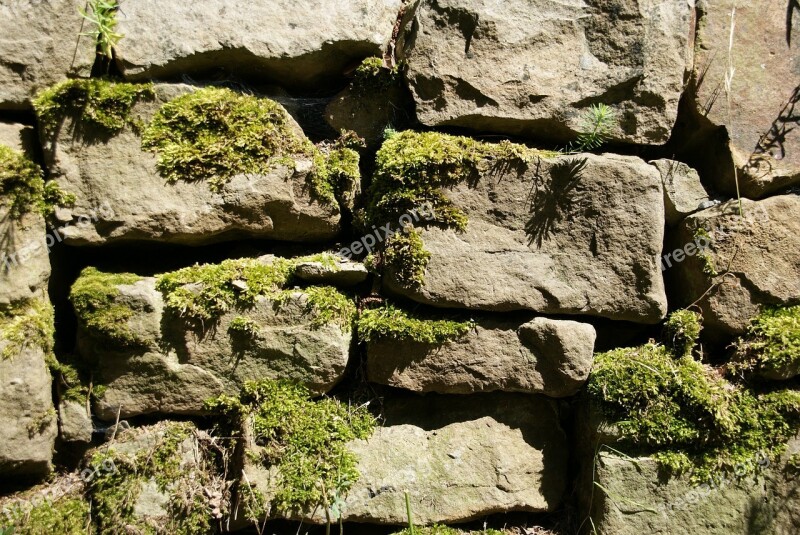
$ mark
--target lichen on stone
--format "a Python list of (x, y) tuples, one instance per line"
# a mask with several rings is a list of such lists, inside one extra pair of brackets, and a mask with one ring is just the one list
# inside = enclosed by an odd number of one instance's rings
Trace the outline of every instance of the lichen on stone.
[(301, 157), (311, 160), (314, 166), (307, 178), (311, 192), (320, 201), (331, 203), (336, 201), (335, 194), (341, 182), (359, 181), (358, 154), (349, 147), (332, 146), (321, 149), (313, 145), (292, 123), (292, 119), (283, 107), (273, 100), (239, 93), (224, 88), (208, 87), (185, 94), (163, 105), (143, 131), (142, 147), (158, 153), (158, 171), (170, 184), (179, 181), (206, 181), (212, 191), (219, 191), (235, 176), (241, 174), (264, 174), (281, 165), (294, 168), (296, 159)]
[(475, 327), (474, 322), (424, 318), (387, 303), (378, 308), (364, 310), (359, 316), (357, 322), (357, 332), (360, 340), (370, 342), (382, 339), (411, 340), (422, 343), (439, 345), (459, 338), (465, 335)]
[(117, 83), (102, 79), (75, 79), (62, 82), (39, 93), (33, 102), (40, 126), (46, 134), (53, 134), (65, 115), (79, 112), (79, 120), (110, 134), (115, 134), (127, 126), (139, 128), (141, 124), (131, 116), (132, 107), (140, 100), (151, 100), (156, 96), (152, 84)]
[(367, 439), (372, 433), (376, 423), (374, 417), (362, 406), (349, 406), (333, 398), (312, 399), (310, 392), (305, 387), (290, 382), (265, 380), (258, 382), (246, 382), (239, 397), (223, 396), (206, 402), (206, 408), (224, 417), (224, 426), (232, 426), (252, 441), (249, 457), (267, 467), (276, 467), (279, 475), (274, 497), (269, 505), (258, 489), (250, 488), (246, 481), (241, 482), (239, 493), (249, 495), (247, 516), (255, 520), (266, 516), (266, 509), (283, 513), (310, 512), (317, 507), (328, 509), (339, 497), (343, 497), (358, 479), (357, 457), (345, 447), (350, 440)]
[(25, 300), (0, 309), (0, 342), (4, 343), (0, 354), (0, 359), (12, 359), (29, 347), (35, 347), (41, 349), (48, 360), (52, 358), (55, 332), (54, 321), (54, 312), (51, 304), (43, 299)]
[(126, 273), (118, 274), (104, 273), (91, 266), (83, 270), (70, 291), (70, 300), (81, 323), (93, 334), (106, 338), (110, 341), (125, 346), (136, 345), (140, 342), (128, 324), (128, 320), (136, 314), (127, 306), (117, 302), (115, 298), (120, 295), (118, 286), (134, 284), (142, 279), (138, 275)]

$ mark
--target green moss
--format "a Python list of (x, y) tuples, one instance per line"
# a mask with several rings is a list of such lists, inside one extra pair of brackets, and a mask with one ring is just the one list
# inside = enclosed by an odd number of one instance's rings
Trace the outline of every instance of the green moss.
[(378, 57), (371, 57), (364, 59), (356, 70), (352, 84), (353, 91), (360, 95), (369, 95), (377, 92), (381, 92), (397, 86), (400, 81), (400, 73), (397, 67), (391, 69), (384, 66), (384, 62), (382, 58)]
[(42, 349), (48, 359), (52, 357), (54, 341), (54, 314), (53, 309), (49, 302), (41, 299), (34, 299), (21, 302), (0, 310), (0, 340), (4, 346), (0, 354), (0, 359), (13, 359), (28, 347), (37, 347)]
[(85, 122), (110, 134), (115, 134), (127, 126), (138, 128), (140, 124), (131, 117), (131, 111), (135, 103), (141, 100), (151, 100), (156, 96), (152, 84), (116, 83), (100, 79), (74, 79), (65, 81), (41, 92), (35, 99), (33, 103), (40, 125), (44, 132), (50, 135), (54, 133), (64, 116), (74, 113), (80, 113), (79, 120)]
[[(307, 295), (308, 311), (316, 314), (312, 326), (317, 327), (333, 321), (348, 329), (355, 314), (353, 300), (331, 287), (317, 286), (293, 290), (284, 290), (293, 279), (298, 264), (306, 262), (319, 262), (328, 267), (337, 268), (339, 263), (334, 255), (325, 253), (294, 259), (275, 258), (270, 264), (252, 258), (227, 260), (219, 264), (197, 265), (157, 277), (156, 288), (163, 293), (167, 308), (188, 319), (205, 321), (212, 320), (231, 310), (245, 310), (252, 307), (260, 295), (274, 300), (280, 305), (288, 301), (296, 291)], [(248, 327), (247, 323), (234, 319), (233, 330)]]
[[(504, 532), (493, 529), (487, 529), (476, 531), (465, 531), (437, 524), (429, 527), (414, 527), (413, 534), (414, 535), (504, 535)], [(392, 535), (412, 535), (411, 529), (406, 528)]]
[(443, 188), (451, 187), (463, 182), (478, 180), (483, 172), (500, 165), (527, 165), (539, 157), (546, 157), (554, 154), (535, 150), (506, 141), (496, 144), (484, 143), (470, 138), (431, 132), (405, 131), (388, 136), (376, 156), (376, 167), (367, 212), (367, 221), (369, 225), (396, 221), (403, 214), (429, 203), (435, 210), (435, 222), (443, 226), (463, 231), (467, 224), (466, 214), (452, 204), (443, 193)]
[(267, 173), (278, 165), (294, 166), (295, 159), (299, 157), (310, 158), (314, 163), (314, 168), (308, 177), (311, 193), (323, 202), (334, 203), (337, 190), (346, 187), (349, 182), (359, 182), (358, 155), (351, 147), (334, 144), (317, 148), (303, 136), (283, 107), (273, 100), (242, 94), (223, 88), (209, 87), (183, 95), (163, 105), (143, 132), (142, 147), (158, 153), (158, 171), (169, 182), (202, 180), (207, 182), (212, 191), (220, 191), (234, 175)]
[(688, 471), (694, 481), (704, 481), (718, 472), (731, 471), (740, 464), (750, 471), (755, 470), (757, 457), (762, 453), (774, 457), (779, 455), (800, 424), (800, 391), (788, 390), (759, 393), (726, 381), (714, 370), (688, 357), (676, 357), (665, 347), (651, 343), (637, 348), (624, 348), (597, 355), (587, 388), (589, 394), (618, 429), (624, 442), (635, 451), (649, 453), (666, 468), (676, 473)]
[(800, 305), (791, 307), (772, 307), (766, 308), (753, 319), (746, 335), (739, 339), (736, 344), (737, 352), (737, 363), (731, 367), (748, 371), (758, 371), (775, 372), (800, 370)]
[(359, 477), (356, 456), (345, 447), (350, 440), (368, 438), (374, 429), (375, 419), (362, 407), (350, 407), (332, 398), (312, 399), (309, 391), (304, 387), (283, 381), (246, 382), (239, 398), (224, 396), (207, 402), (207, 408), (220, 413), (229, 421), (235, 419), (248, 426), (254, 443), (261, 445), (254, 453), (258, 461), (269, 467), (277, 467), (280, 480), (271, 506), (281, 512), (310, 511), (317, 507), (328, 507), (347, 492)]
[(435, 344), (439, 345), (463, 336), (474, 328), (474, 323), (470, 321), (436, 320), (420, 318), (390, 304), (386, 304), (380, 308), (366, 310), (361, 313), (357, 321), (357, 331), (360, 339), (367, 342), (387, 338), (398, 340), (413, 340), (420, 343)]
[[(137, 451), (135, 455), (119, 453), (113, 446), (106, 451), (95, 453), (90, 462), (90, 466), (115, 467), (111, 470), (104, 468), (98, 469), (88, 485), (88, 494), (92, 504), (92, 512), (100, 533), (130, 532), (132, 527), (136, 532), (189, 534), (210, 532), (210, 510), (203, 494), (203, 485), (208, 483), (208, 476), (203, 469), (192, 469), (189, 473), (181, 464), (182, 454), (179, 446), (192, 435), (192, 429), (189, 424), (177, 423), (168, 425), (152, 444)], [(160, 491), (168, 495), (169, 522), (157, 530), (134, 514), (134, 509), (143, 484), (154, 480)]]
[(103, 273), (94, 268), (90, 267), (83, 270), (71, 289), (70, 300), (80, 321), (90, 332), (105, 338), (114, 343), (124, 345), (136, 345), (140, 342), (134, 334), (128, 324), (128, 320), (135, 314), (128, 306), (115, 301), (120, 294), (118, 286), (133, 284), (141, 280), (139, 276), (127, 273), (117, 274)]
[(424, 243), (418, 230), (408, 226), (404, 231), (394, 235), (386, 241), (383, 258), (385, 267), (389, 268), (399, 283), (406, 287), (413, 288), (422, 286), (424, 282), (425, 270), (432, 254), (424, 248)]
[(295, 262), (284, 259), (277, 259), (272, 263), (264, 263), (258, 259), (242, 259), (226, 260), (219, 264), (197, 265), (161, 275), (157, 279), (156, 288), (163, 293), (166, 305), (177, 314), (191, 319), (204, 320), (213, 319), (234, 308), (248, 308), (254, 305), (257, 297), (274, 295), (290, 281), (295, 269)]
[(44, 196), (45, 188), (42, 170), (22, 153), (0, 144), (0, 206), (7, 206), (11, 217), (17, 219), (32, 211), (41, 211), (44, 207)]
[(257, 323), (251, 319), (240, 316), (238, 316), (232, 320), (228, 328), (229, 332), (249, 337), (253, 337), (257, 335), (260, 329)]
[(698, 342), (700, 333), (702, 329), (702, 317), (699, 313), (689, 310), (678, 310), (670, 315), (665, 324), (664, 333), (665, 344), (672, 353), (679, 356), (691, 356), (692, 353)]
[[(701, 250), (697, 255), (703, 265), (703, 272), (710, 278), (717, 277), (719, 274), (716, 269), (712, 256), (705, 250)], [(702, 241), (709, 245), (714, 241), (706, 229), (702, 227), (698, 227), (694, 233), (695, 243)]]
[(89, 535), (97, 533), (90, 521), (89, 503), (78, 497), (63, 497), (54, 501), (50, 499), (45, 499), (29, 508), (16, 507), (10, 511), (6, 512), (2, 523), (4, 527), (0, 527), (0, 533), (19, 535), (42, 535), (47, 534), (70, 535)]
[(350, 206), (353, 201), (354, 191), (360, 186), (360, 156), (356, 149), (363, 146), (363, 141), (358, 138), (359, 142), (353, 145), (350, 133), (343, 131), (340, 139), (332, 144), (322, 144), (314, 154), (314, 171), (310, 177), (311, 189), (317, 196), (330, 202), (338, 199)]
[(76, 201), (76, 195), (63, 191), (55, 181), (49, 181), (45, 183), (43, 193), (42, 212), (45, 217), (50, 217), (55, 213), (55, 209), (60, 206), (67, 207), (73, 207)]
[(283, 305), (299, 293), (305, 296), (307, 313), (315, 315), (311, 324), (311, 328), (318, 328), (331, 323), (338, 324), (345, 331), (350, 331), (357, 313), (354, 301), (333, 287), (327, 286), (312, 286), (302, 289), (286, 290), (278, 294), (275, 299), (279, 306)]

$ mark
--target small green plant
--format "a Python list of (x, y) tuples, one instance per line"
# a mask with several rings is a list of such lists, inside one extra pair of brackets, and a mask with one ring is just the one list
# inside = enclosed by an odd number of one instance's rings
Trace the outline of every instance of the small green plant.
[(410, 288), (423, 286), (426, 268), (431, 256), (430, 252), (426, 250), (420, 232), (412, 227), (407, 227), (404, 231), (394, 235), (386, 241), (383, 258), (385, 267), (390, 269), (399, 283)]
[(601, 103), (592, 105), (584, 114), (581, 121), (581, 129), (578, 135), (577, 141), (570, 146), (568, 152), (587, 152), (598, 149), (610, 139), (616, 123), (616, 115), (613, 109), (605, 104)]
[(242, 316), (238, 316), (232, 320), (228, 328), (229, 332), (246, 336), (251, 338), (257, 336), (260, 330), (258, 324), (250, 318), (246, 318)]
[(0, 520), (5, 527), (0, 528), (0, 533), (7, 535), (41, 535), (49, 533), (63, 535), (83, 535), (96, 533), (95, 528), (91, 525), (89, 503), (78, 496), (65, 496), (54, 500), (48, 498), (41, 500), (29, 507), (15, 506), (5, 513), (0, 513)]
[(142, 125), (130, 115), (133, 107), (139, 100), (152, 100), (156, 95), (152, 84), (116, 83), (101, 79), (74, 79), (62, 82), (39, 93), (33, 103), (40, 126), (46, 134), (51, 135), (56, 131), (60, 122), (64, 116), (71, 113), (79, 114), (79, 120), (87, 123), (109, 134), (115, 134), (127, 126), (138, 130)]
[(439, 345), (459, 338), (465, 335), (476, 326), (472, 321), (438, 320), (427, 319), (413, 315), (390, 304), (385, 304), (380, 308), (363, 310), (357, 321), (357, 330), (360, 340), (370, 342), (385, 338), (399, 340), (411, 340), (422, 343)]
[(678, 310), (670, 315), (665, 324), (664, 333), (665, 345), (674, 354), (681, 357), (692, 355), (693, 350), (697, 345), (702, 327), (702, 316), (697, 312), (689, 310)]
[(70, 300), (81, 323), (92, 333), (122, 346), (137, 346), (140, 342), (127, 323), (134, 316), (134, 311), (129, 307), (115, 300), (120, 295), (119, 286), (133, 284), (141, 280), (139, 276), (127, 273), (117, 274), (103, 273), (92, 267), (83, 270), (71, 289)]
[(706, 250), (709, 245), (713, 243), (712, 237), (704, 227), (698, 227), (694, 233), (695, 243), (705, 242), (706, 246), (699, 251), (697, 255), (703, 265), (703, 272), (710, 278), (714, 278), (720, 275), (719, 274), (716, 269), (713, 258)]
[(735, 370), (771, 372), (794, 374), (800, 371), (800, 305), (789, 307), (769, 307), (764, 309), (753, 319), (746, 335), (742, 337), (736, 342), (737, 357), (730, 367)]
[[(287, 381), (267, 381), (245, 383), (239, 397), (223, 396), (206, 402), (206, 408), (223, 416), (228, 423), (236, 422), (235, 427), (248, 427), (253, 443), (260, 445), (248, 456), (268, 467), (277, 467), (280, 478), (277, 489), (271, 504), (274, 509), (286, 513), (309, 511), (322, 506), (329, 516), (331, 505), (345, 495), (359, 477), (356, 456), (345, 447), (350, 440), (369, 438), (375, 426), (375, 418), (363, 407), (353, 407), (331, 398), (311, 399), (311, 393), (304, 387)], [(250, 493), (256, 492), (260, 500), (248, 500), (252, 510), (265, 501), (256, 488), (251, 488)], [(263, 510), (248, 513), (253, 519), (265, 515)]]
[(79, 8), (79, 11), (83, 18), (92, 25), (92, 31), (80, 34), (95, 39), (97, 50), (97, 54), (111, 60), (114, 58), (114, 48), (122, 38), (123, 36), (116, 31), (117, 25), (117, 21), (116, 17), (119, 7), (118, 0), (87, 0), (88, 9)]
[(285, 290), (274, 297), (278, 306), (282, 305), (299, 294), (306, 300), (306, 312), (315, 314), (311, 324), (311, 328), (318, 328), (331, 323), (338, 324), (344, 331), (350, 331), (357, 313), (354, 301), (332, 286), (313, 286), (302, 289)]

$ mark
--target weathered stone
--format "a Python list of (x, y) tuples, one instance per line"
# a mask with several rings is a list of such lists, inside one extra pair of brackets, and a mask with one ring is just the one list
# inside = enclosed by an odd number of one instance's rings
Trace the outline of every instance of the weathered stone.
[(499, 167), (472, 184), (461, 184), (443, 193), (470, 218), (465, 233), (437, 228), (421, 229), (420, 234), (430, 255), (422, 287), (403, 287), (391, 276), (384, 280), (388, 290), (434, 306), (501, 311), (527, 309), (546, 314), (582, 314), (652, 324), (665, 317), (667, 306), (659, 264), (664, 232), (664, 205), (660, 172), (640, 159), (613, 155), (584, 155), (540, 160), (523, 169)]
[(374, 88), (362, 88), (354, 84), (341, 92), (327, 106), (325, 112), (325, 118), (328, 124), (338, 132), (344, 129), (353, 131), (360, 137), (364, 139), (369, 146), (378, 146), (383, 139), (385, 130), (403, 123), (405, 119), (403, 109), (406, 99), (406, 91), (396, 84)]
[[(194, 328), (165, 308), (162, 294), (156, 290), (154, 278), (145, 278), (133, 284), (117, 286), (119, 292), (113, 302), (127, 307), (133, 312), (126, 324), (138, 342), (132, 346), (115, 344), (83, 324), (79, 333), (78, 344), (81, 357), (93, 366), (95, 384), (107, 387), (95, 403), (93, 410), (101, 420), (114, 420), (119, 412), (121, 418), (150, 413), (177, 414), (202, 414), (204, 401), (224, 393), (237, 395), (243, 382), (268, 378), (297, 380), (318, 393), (328, 392), (342, 378), (348, 361), (351, 333), (333, 321), (316, 326), (317, 312), (309, 309), (307, 294), (299, 289), (279, 305), (273, 300), (260, 296), (249, 310), (232, 310), (200, 328)], [(252, 334), (229, 332), (232, 321), (239, 317), (249, 320), (256, 331)]]
[[(704, 176), (719, 190), (732, 195), (736, 194), (735, 166), (737, 170), (741, 195), (752, 198), (759, 198), (800, 182), (800, 132), (797, 105), (800, 100), (800, 20), (792, 4), (788, 7), (775, 2), (738, 3), (734, 0), (704, 1), (698, 2), (700, 14), (696, 44), (695, 69), (696, 88), (690, 99), (693, 117), (685, 138), (688, 156)], [(725, 82), (732, 64), (733, 69), (729, 100)], [(731, 44), (731, 16), (735, 5), (732, 49)]]
[(295, 274), (298, 278), (310, 283), (319, 284), (328, 284), (338, 286), (354, 286), (363, 282), (367, 279), (369, 274), (366, 268), (363, 264), (345, 259), (335, 258), (337, 263), (333, 265), (329, 265), (324, 262), (316, 261), (305, 261), (297, 263)]
[(92, 441), (93, 426), (86, 402), (72, 400), (62, 400), (59, 406), (58, 414), (59, 430), (59, 437), (66, 442), (82, 442), (87, 443)]
[(345, 2), (334, 0), (277, 1), (271, 0), (248, 1), (204, 0), (189, 4), (177, 2), (166, 4), (157, 0), (135, 0), (126, 3), (119, 17), (119, 31), (126, 36), (116, 48), (126, 77), (139, 80), (201, 72), (217, 68), (228, 69), (276, 81), (284, 85), (310, 88), (327, 77), (341, 76), (349, 65), (367, 56), (380, 56), (391, 37), (402, 0), (353, 0)]
[(704, 204), (710, 201), (708, 194), (702, 184), (697, 171), (683, 163), (671, 160), (662, 159), (650, 162), (660, 171), (664, 188), (664, 197), (666, 212), (666, 221), (669, 226), (674, 226), (687, 216), (703, 208)]
[[(297, 159), (294, 165), (280, 164), (267, 174), (236, 175), (217, 193), (213, 193), (205, 181), (167, 183), (156, 169), (157, 154), (142, 150), (140, 136), (130, 126), (111, 136), (97, 131), (85, 123), (76, 124), (76, 117), (67, 117), (54, 139), (45, 139), (45, 154), (52, 177), (63, 190), (76, 196), (77, 201), (71, 209), (61, 209), (56, 214), (60, 224), (57, 230), (65, 242), (72, 245), (97, 245), (110, 242), (143, 240), (196, 245), (240, 237), (252, 237), (298, 241), (320, 241), (333, 238), (339, 231), (340, 215), (338, 205), (312, 200), (306, 181), (313, 168), (311, 159)], [(157, 85), (155, 100), (136, 103), (131, 114), (147, 123), (162, 104), (193, 89), (186, 85)], [(289, 119), (298, 136), (304, 137), (299, 126)]]
[[(678, 532), (699, 535), (736, 535), (761, 534), (788, 535), (797, 533), (800, 528), (800, 509), (797, 498), (797, 475), (783, 463), (776, 463), (758, 477), (750, 476), (739, 478), (734, 475), (717, 477), (714, 485), (707, 483), (695, 487), (684, 477), (662, 478), (656, 462), (650, 458), (625, 458), (604, 450), (598, 456), (595, 466), (594, 481), (598, 484), (583, 488), (585, 512), (582, 517), (590, 516), (598, 533), (612, 533), (616, 535), (669, 534)], [(796, 440), (788, 446), (790, 451), (800, 451), (800, 441)], [(763, 463), (767, 460), (759, 458), (753, 461)]]
[(408, 63), (408, 79), (415, 99), (418, 120), (429, 126), (459, 126), (476, 130), (542, 137), (563, 142), (571, 140), (581, 128), (582, 115), (591, 104), (604, 103), (613, 107), (619, 120), (612, 137), (630, 143), (659, 144), (667, 141), (676, 118), (686, 72), (691, 68), (691, 39), (694, 14), (689, 2), (649, 0), (610, 4), (601, 0), (554, 2), (547, 0), (422, 0), (406, 40), (403, 53)]
[[(562, 501), (567, 482), (563, 475), (567, 468), (566, 438), (560, 426), (554, 404), (536, 396), (494, 393), (469, 396), (406, 396), (385, 400), (385, 423), (368, 440), (352, 442), (349, 447), (359, 458), (358, 469), (361, 476), (347, 495), (342, 511), (344, 521), (384, 524), (403, 524), (407, 518), (404, 491), (409, 492), (414, 521), (423, 524), (466, 521), (491, 514), (512, 511), (544, 512), (555, 510)], [(267, 496), (271, 495), (269, 470), (250, 462), (245, 467), (246, 479)], [(325, 521), (323, 512), (318, 511), (311, 521), (321, 523)]]
[[(744, 333), (750, 322), (763, 305), (784, 305), (796, 303), (800, 298), (800, 225), (795, 214), (800, 210), (800, 196), (784, 195), (757, 201), (743, 200), (744, 217), (738, 216), (738, 202), (731, 201), (689, 216), (680, 226), (675, 241), (677, 245), (697, 240), (697, 231), (701, 226), (709, 235), (706, 257), (699, 255), (688, 257), (674, 268), (675, 284), (680, 284), (682, 300), (687, 304), (697, 301), (704, 315), (704, 333), (709, 336), (727, 338)], [(718, 276), (711, 277), (704, 271), (712, 267)]]
[[(53, 407), (51, 389), (51, 376), (46, 364), (44, 349), (31, 343), (9, 358), (0, 356), (0, 429), (0, 473), (4, 476), (14, 475), (19, 476), (41, 477), (49, 473), (52, 468), (53, 447), (57, 432), (56, 414)], [(9, 341), (5, 339), (3, 329), (0, 327), (0, 352), (8, 348)]]
[(576, 394), (588, 377), (591, 368), (596, 330), (590, 325), (572, 321), (547, 319), (539, 317), (528, 321), (515, 321), (496, 319), (477, 320), (475, 329), (463, 336), (440, 346), (407, 340), (381, 339), (367, 344), (367, 373), (370, 381), (414, 391), (459, 394), (498, 390), (516, 392), (539, 393), (554, 397), (564, 397)]
[(96, 57), (93, 38), (79, 35), (83, 30), (88, 31), (78, 9), (85, 7), (85, 2), (78, 0), (19, 0), (0, 3), (0, 35), (4, 36), (0, 42), (0, 109), (20, 109), (29, 108), (31, 98), (40, 90), (71, 75), (88, 75)]

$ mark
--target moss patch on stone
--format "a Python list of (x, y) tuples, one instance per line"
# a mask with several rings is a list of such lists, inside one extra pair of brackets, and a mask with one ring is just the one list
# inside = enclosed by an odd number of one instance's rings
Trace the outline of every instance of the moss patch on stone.
[[(359, 478), (356, 456), (345, 447), (350, 440), (369, 438), (374, 428), (376, 419), (363, 407), (353, 407), (331, 398), (312, 399), (309, 391), (305, 387), (285, 381), (246, 382), (239, 397), (222, 396), (206, 403), (207, 409), (222, 415), (227, 423), (235, 423), (240, 430), (249, 427), (248, 434), (257, 447), (250, 452), (252, 458), (268, 467), (276, 467), (279, 474), (277, 491), (271, 505), (274, 510), (288, 513), (302, 511), (310, 512), (319, 506), (328, 510), (345, 494)], [(252, 510), (247, 514), (255, 519), (265, 516), (265, 511)], [(259, 508), (259, 499), (248, 501), (251, 509)]]
[(54, 342), (54, 313), (52, 305), (41, 298), (17, 303), (0, 310), (0, 340), (3, 344), (3, 348), (0, 352), (0, 359), (12, 359), (29, 347), (36, 347), (41, 349), (48, 360), (52, 358)]
[(347, 188), (347, 183), (360, 181), (359, 154), (350, 147), (333, 143), (320, 148), (316, 147), (293, 126), (291, 117), (281, 105), (272, 100), (239, 93), (223, 88), (209, 87), (183, 95), (163, 105), (143, 132), (142, 147), (158, 153), (158, 171), (168, 182), (205, 180), (212, 191), (220, 191), (233, 176), (240, 174), (263, 174), (282, 164), (294, 168), (296, 158), (303, 157), (311, 160), (314, 166), (308, 178), (310, 190), (317, 199), (330, 203), (335, 203), (337, 189)]
[(676, 356), (664, 346), (651, 343), (637, 348), (623, 348), (596, 355), (594, 368), (587, 386), (588, 393), (619, 431), (623, 441), (636, 453), (653, 453), (654, 458), (672, 473), (689, 472), (695, 482), (705, 481), (715, 474), (733, 470), (738, 464), (750, 471), (756, 470), (758, 456), (764, 454), (773, 457), (779, 455), (800, 424), (800, 392), (792, 389), (758, 392), (727, 381), (716, 371), (686, 356)]
[(383, 257), (384, 265), (392, 271), (398, 283), (405, 287), (416, 288), (424, 285), (425, 270), (432, 254), (424, 248), (424, 243), (419, 231), (412, 227), (407, 227), (401, 232), (393, 236), (386, 241)]
[(368, 309), (360, 313), (357, 323), (357, 332), (360, 340), (369, 342), (381, 339), (410, 340), (422, 343), (439, 345), (459, 338), (465, 335), (474, 328), (474, 321), (437, 320), (422, 318), (387, 303), (382, 308)]
[[(181, 445), (192, 436), (191, 424), (168, 423), (154, 441), (134, 454), (121, 454), (112, 445), (108, 450), (95, 453), (90, 462), (91, 466), (98, 467), (93, 478), (89, 483), (87, 492), (92, 504), (92, 513), (100, 533), (128, 532), (132, 526), (137, 532), (190, 534), (211, 532), (211, 511), (203, 492), (209, 476), (201, 467), (192, 468), (190, 475), (182, 465)], [(168, 495), (168, 522), (157, 530), (135, 515), (135, 506), (143, 485), (153, 480), (160, 491)]]
[(436, 525), (425, 527), (414, 527), (413, 531), (409, 528), (404, 529), (393, 534), (394, 535), (504, 535), (505, 532), (490, 528), (477, 531), (465, 531), (442, 525), (436, 524)]
[(34, 99), (33, 104), (42, 130), (49, 135), (55, 131), (66, 114), (79, 113), (79, 120), (110, 134), (115, 134), (127, 126), (137, 128), (141, 125), (131, 116), (132, 107), (140, 100), (151, 100), (156, 96), (152, 84), (116, 83), (101, 79), (74, 79), (65, 81), (43, 91)]
[(62, 497), (56, 500), (45, 499), (35, 504), (31, 507), (15, 507), (4, 513), (0, 513), (0, 533), (19, 535), (41, 535), (45, 534), (72, 535), (84, 535), (96, 533), (90, 521), (90, 508), (88, 502), (78, 497)]
[(794, 370), (800, 371), (800, 305), (789, 307), (767, 307), (753, 319), (746, 335), (740, 338), (736, 343), (737, 353), (737, 359), (731, 368), (742, 371), (763, 371), (776, 373), (787, 372)]
[(0, 205), (7, 207), (12, 218), (17, 219), (32, 211), (42, 210), (44, 206), (44, 187), (43, 174), (41, 168), (29, 159), (22, 153), (4, 145), (0, 145)]
[(71, 289), (70, 300), (81, 323), (92, 333), (103, 337), (116, 344), (125, 346), (137, 345), (139, 341), (128, 325), (128, 320), (133, 317), (134, 313), (128, 306), (119, 303), (115, 300), (120, 294), (118, 286), (133, 284), (141, 280), (139, 276), (127, 273), (117, 274), (99, 272), (96, 268), (90, 267), (83, 270)]
[(386, 67), (382, 58), (378, 57), (370, 57), (363, 60), (359, 66), (355, 71), (352, 86), (354, 93), (361, 95), (368, 95), (377, 92), (385, 91), (398, 85), (400, 80), (400, 73), (397, 67), (391, 69)]
[(702, 327), (702, 316), (697, 312), (684, 309), (672, 313), (666, 321), (664, 329), (664, 338), (666, 347), (674, 354), (680, 356), (690, 356), (693, 350), (697, 345)]
[[(338, 265), (332, 255), (322, 254), (293, 259), (277, 258), (270, 263), (251, 258), (226, 260), (218, 264), (197, 265), (161, 275), (157, 278), (156, 287), (163, 294), (167, 307), (177, 314), (190, 320), (212, 321), (230, 310), (245, 310), (254, 306), (258, 297), (264, 297), (274, 300), (278, 306), (285, 304), (297, 293), (305, 294), (309, 313), (315, 314), (311, 327), (318, 327), (330, 323), (336, 323), (349, 331), (355, 314), (354, 301), (331, 286), (313, 286), (291, 290), (285, 289), (293, 280), (298, 264), (306, 262), (319, 262), (327, 266)], [(235, 318), (231, 326), (234, 331), (242, 329), (252, 332), (252, 327), (244, 317), (240, 322)]]

